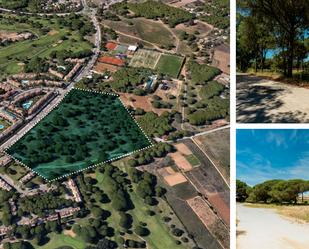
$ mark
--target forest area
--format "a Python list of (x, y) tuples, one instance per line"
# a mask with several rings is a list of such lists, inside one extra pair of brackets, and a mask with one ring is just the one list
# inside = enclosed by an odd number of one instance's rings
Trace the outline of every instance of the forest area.
[(288, 1), (284, 0), (237, 0), (237, 67), (240, 72), (274, 72), (279, 74), (284, 78), (297, 78), (307, 81), (309, 78), (309, 0)]

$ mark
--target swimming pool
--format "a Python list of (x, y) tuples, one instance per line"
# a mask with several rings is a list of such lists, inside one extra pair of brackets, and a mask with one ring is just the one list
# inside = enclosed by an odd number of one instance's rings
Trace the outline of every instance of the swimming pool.
[(29, 101), (22, 104), (23, 109), (28, 110), (31, 106), (33, 102), (32, 100)]
[(0, 125), (0, 130), (4, 129), (6, 127), (4, 125)]

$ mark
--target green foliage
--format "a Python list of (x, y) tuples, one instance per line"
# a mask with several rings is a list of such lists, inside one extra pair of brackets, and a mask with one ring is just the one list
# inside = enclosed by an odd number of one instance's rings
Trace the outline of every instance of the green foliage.
[(246, 200), (248, 197), (251, 190), (251, 186), (250, 188), (246, 183), (241, 181), (237, 179), (236, 182), (236, 196), (237, 200), (241, 202)]
[(40, 196), (37, 195), (33, 196), (29, 196), (19, 199), (19, 205), (21, 210), (26, 213), (29, 212), (36, 214), (40, 216), (44, 216), (44, 212), (50, 210), (54, 210), (58, 208), (66, 207), (70, 207), (73, 204), (71, 200), (67, 200), (61, 197), (57, 196), (58, 194), (54, 192), (50, 192)]
[(182, 9), (169, 6), (161, 2), (153, 1), (154, 0), (150, 0), (140, 3), (119, 3), (112, 6), (112, 8), (120, 14), (127, 14), (126, 8), (130, 10), (134, 13), (136, 17), (144, 17), (150, 19), (155, 19), (159, 18), (163, 20), (167, 24), (171, 27), (175, 27), (177, 24), (189, 21), (194, 19), (194, 15)]
[[(302, 180), (296, 179), (291, 180), (269, 180), (264, 182), (260, 184), (255, 185), (249, 192), (249, 196), (245, 201), (252, 202), (277, 203), (279, 204), (288, 203), (292, 203), (296, 204), (298, 200), (300, 194), (309, 191), (309, 181)], [(243, 182), (242, 184), (238, 183), (239, 187), (239, 192), (243, 193), (244, 189), (246, 187)]]
[(126, 92), (134, 89), (138, 86), (143, 84), (152, 73), (151, 70), (146, 69), (132, 68), (121, 68), (121, 69), (114, 73), (113, 76), (113, 81), (108, 83), (111, 87), (117, 91), (124, 92)]
[(44, 176), (49, 179), (82, 169), (97, 163), (101, 163), (116, 156), (123, 155), (138, 149), (147, 147), (150, 143), (141, 131), (122, 104), (117, 96), (97, 94), (93, 92), (91, 93), (79, 90), (72, 90), (58, 106), (33, 129), (29, 132), (20, 140), (10, 148), (9, 152), (28, 166), (38, 171)]
[(191, 124), (196, 125), (203, 125), (210, 122), (221, 118), (225, 118), (229, 116), (229, 100), (227, 99), (223, 99), (217, 96), (214, 97), (206, 102), (207, 108), (204, 110), (200, 109), (188, 115), (188, 119)]
[(210, 24), (216, 27), (221, 29), (225, 29), (229, 28), (230, 24), (230, 20), (229, 15), (230, 10), (229, 5), (230, 7), (230, 1), (226, 0), (212, 0), (211, 2), (209, 1), (205, 1), (205, 3), (203, 7), (202, 7), (204, 12), (208, 14), (206, 15), (202, 15), (201, 19)]
[(43, 59), (38, 57), (33, 57), (35, 58), (31, 59), (29, 63), (25, 65), (25, 72), (30, 73), (28, 72), (38, 73), (43, 72), (47, 72), (49, 67), (48, 63)]
[(204, 99), (208, 99), (213, 97), (216, 96), (220, 95), (220, 93), (224, 90), (224, 86), (216, 81), (209, 81), (211, 82), (207, 82), (207, 84), (201, 88), (200, 92), (200, 96)]
[(148, 135), (153, 137), (158, 136), (162, 136), (168, 133), (173, 130), (172, 126), (170, 125), (170, 121), (166, 114), (161, 114), (161, 116), (160, 116), (153, 112), (147, 112), (147, 113), (139, 117), (138, 116), (138, 121), (141, 126), (146, 133)]
[(188, 62), (188, 69), (190, 73), (191, 80), (193, 84), (203, 84), (206, 82), (211, 80), (216, 76), (222, 72), (217, 68), (212, 67), (205, 64), (199, 64), (196, 62), (192, 60)]

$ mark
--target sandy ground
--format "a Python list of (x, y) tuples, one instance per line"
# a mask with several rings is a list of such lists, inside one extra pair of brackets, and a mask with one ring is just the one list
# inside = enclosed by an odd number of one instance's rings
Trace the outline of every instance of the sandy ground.
[(309, 122), (309, 107), (308, 103), (309, 95), (309, 89), (289, 85), (255, 76), (242, 75), (237, 77), (237, 121), (245, 123), (263, 123), (267, 122), (274, 123), (305, 123)]
[(218, 68), (223, 72), (227, 74), (231, 73), (230, 72), (230, 50), (228, 45), (224, 44), (214, 49), (214, 58), (212, 65)]
[(276, 211), (272, 209), (255, 208), (247, 207), (242, 204), (237, 204), (237, 217), (239, 221), (237, 230), (242, 233), (237, 238), (237, 249), (262, 249), (309, 249), (309, 224), (301, 224), (284, 218), (276, 213)]
[(158, 172), (164, 179), (169, 186), (174, 186), (181, 183), (187, 182), (187, 180), (183, 174), (179, 172), (174, 171), (174, 169), (170, 167), (166, 167), (159, 169)]
[[(147, 112), (151, 112), (152, 111), (159, 115), (166, 111), (172, 111), (169, 109), (158, 109), (153, 107), (151, 103), (151, 97), (147, 96), (139, 96), (132, 94), (125, 93), (121, 93), (120, 96), (121, 100), (123, 101), (126, 106), (131, 106), (135, 108), (139, 108), (143, 109)], [(134, 101), (131, 100), (134, 99)]]
[(185, 144), (181, 143), (177, 144), (175, 146), (178, 151), (184, 155), (191, 155), (192, 153), (192, 152)]
[(188, 161), (183, 155), (183, 154), (178, 151), (174, 153), (169, 154), (171, 155), (170, 156), (174, 161), (178, 168), (184, 171), (189, 171), (193, 168), (191, 164)]

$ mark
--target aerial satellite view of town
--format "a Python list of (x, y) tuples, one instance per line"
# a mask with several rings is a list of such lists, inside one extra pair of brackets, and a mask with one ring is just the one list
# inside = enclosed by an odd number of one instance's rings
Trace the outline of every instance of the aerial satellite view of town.
[(228, 0), (33, 0), (0, 0), (0, 249), (98, 249), (131, 248), (166, 249), (230, 249), (230, 21), (230, 4)]

